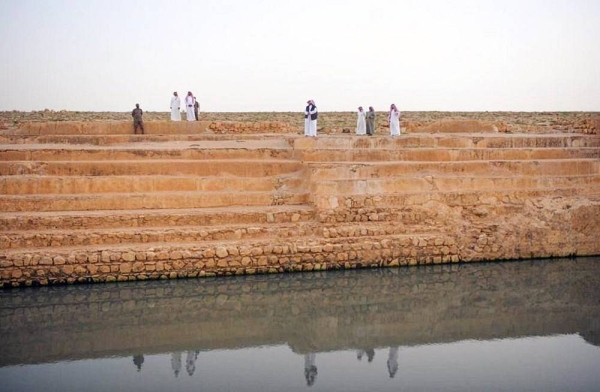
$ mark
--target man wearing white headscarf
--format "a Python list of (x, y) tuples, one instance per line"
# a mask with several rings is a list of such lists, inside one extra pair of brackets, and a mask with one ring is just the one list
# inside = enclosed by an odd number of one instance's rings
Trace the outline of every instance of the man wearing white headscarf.
[(359, 135), (365, 135), (366, 133), (366, 114), (364, 111), (362, 106), (360, 106), (359, 108), (358, 106), (357, 121), (356, 134)]
[(196, 121), (195, 115), (194, 112), (194, 108), (195, 100), (193, 95), (191, 91), (188, 91), (188, 93), (185, 99), (186, 109), (186, 113), (187, 121)]
[(305, 109), (305, 121), (304, 136), (315, 137), (317, 136), (317, 123), (318, 113), (317, 108), (313, 100), (309, 100)]
[(181, 121), (180, 102), (180, 97), (179, 97), (177, 92), (173, 92), (173, 98), (172, 96), (170, 105), (171, 113), (171, 120), (174, 121)]
[(397, 108), (395, 104), (392, 104), (388, 115), (388, 119), (390, 126), (390, 135), (393, 136), (400, 136), (400, 113)]

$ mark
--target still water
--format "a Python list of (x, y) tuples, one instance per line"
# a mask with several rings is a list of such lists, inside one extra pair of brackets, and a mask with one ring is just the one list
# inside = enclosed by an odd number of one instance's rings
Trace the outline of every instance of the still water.
[(583, 258), (566, 260), (530, 261), (224, 278), (16, 289), (0, 291), (0, 390), (9, 391), (395, 391), (600, 391), (600, 258)]

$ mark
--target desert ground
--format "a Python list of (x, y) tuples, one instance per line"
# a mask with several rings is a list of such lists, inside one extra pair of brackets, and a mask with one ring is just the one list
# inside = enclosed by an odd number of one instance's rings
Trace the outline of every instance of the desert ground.
[[(458, 120), (471, 120), (494, 123), (501, 132), (553, 133), (568, 132), (599, 133), (600, 125), (600, 112), (475, 112), (410, 111), (402, 113), (401, 121), (403, 129), (408, 130), (419, 128), (439, 121)], [(116, 121), (131, 120), (131, 112), (91, 112), (58, 110), (47, 110), (26, 112), (20, 111), (0, 111), (0, 127), (4, 129), (18, 127), (20, 123), (27, 122), (60, 121)], [(303, 123), (303, 112), (201, 112), (201, 121), (230, 121), (251, 122), (274, 121), (287, 123), (293, 126), (301, 127)], [(356, 124), (356, 112), (324, 112), (319, 114), (318, 127), (320, 132), (329, 133), (353, 132)], [(144, 112), (144, 121), (169, 121), (169, 112)], [(388, 126), (386, 112), (377, 112), (376, 122), (378, 130), (384, 133)]]

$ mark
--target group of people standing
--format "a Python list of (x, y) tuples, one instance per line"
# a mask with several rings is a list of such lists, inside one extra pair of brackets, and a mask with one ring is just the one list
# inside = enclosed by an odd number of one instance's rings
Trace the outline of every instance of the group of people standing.
[[(375, 112), (372, 106), (370, 107), (368, 112), (364, 111), (362, 106), (358, 107), (356, 133), (358, 135), (373, 135), (375, 131)], [(387, 118), (389, 122), (390, 132), (391, 136), (400, 136), (400, 113), (395, 104), (391, 104)]]
[[(189, 90), (185, 98), (184, 102), (186, 110), (186, 115), (187, 121), (199, 121), (199, 113), (200, 105), (196, 98)], [(177, 92), (174, 92), (170, 102), (171, 116), (171, 121), (181, 121), (181, 101), (179, 96)]]
[[(356, 133), (358, 135), (373, 135), (375, 132), (375, 113), (374, 109), (371, 105), (368, 112), (364, 111), (362, 106), (358, 107)], [(308, 100), (305, 108), (304, 117), (305, 121), (304, 126), (304, 135), (308, 137), (317, 137), (317, 127), (318, 111), (315, 102), (312, 100)], [(391, 136), (400, 136), (400, 113), (395, 104), (391, 104), (387, 118), (389, 122), (390, 132)]]
[[(362, 106), (359, 106), (357, 115), (358, 115), (356, 130), (356, 135), (373, 135), (375, 131), (375, 113), (374, 109), (371, 105), (368, 112), (364, 111)], [(307, 105), (304, 114), (305, 121), (304, 128), (304, 135), (308, 137), (317, 137), (317, 127), (318, 111), (315, 103), (312, 99), (307, 101)], [(187, 121), (198, 121), (200, 105), (190, 90), (184, 100)], [(400, 113), (395, 104), (391, 104), (387, 119), (389, 120), (390, 136), (400, 136)], [(173, 92), (173, 96), (170, 103), (171, 117), (171, 121), (181, 121), (181, 101), (177, 92)], [(137, 133), (138, 127), (143, 135), (145, 132), (142, 118), (143, 112), (138, 103), (132, 112), (132, 116), (134, 121), (134, 133)]]

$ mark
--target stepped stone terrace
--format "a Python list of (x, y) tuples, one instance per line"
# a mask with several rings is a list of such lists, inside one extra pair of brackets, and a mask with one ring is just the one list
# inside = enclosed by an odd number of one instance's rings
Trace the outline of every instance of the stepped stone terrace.
[(1, 114), (0, 145), (0, 275), (2, 286), (36, 285), (156, 279), (417, 265), (600, 254), (600, 115), (592, 113), (405, 113), (402, 120), (403, 136), (390, 138), (381, 112), (376, 136), (354, 136), (354, 113), (323, 113), (319, 120), (319, 138), (303, 138), (300, 114), (203, 114), (203, 122), (165, 122), (165, 113), (146, 113), (146, 135), (134, 135), (127, 114), (85, 114), (44, 111), (32, 113), (5, 112)]

